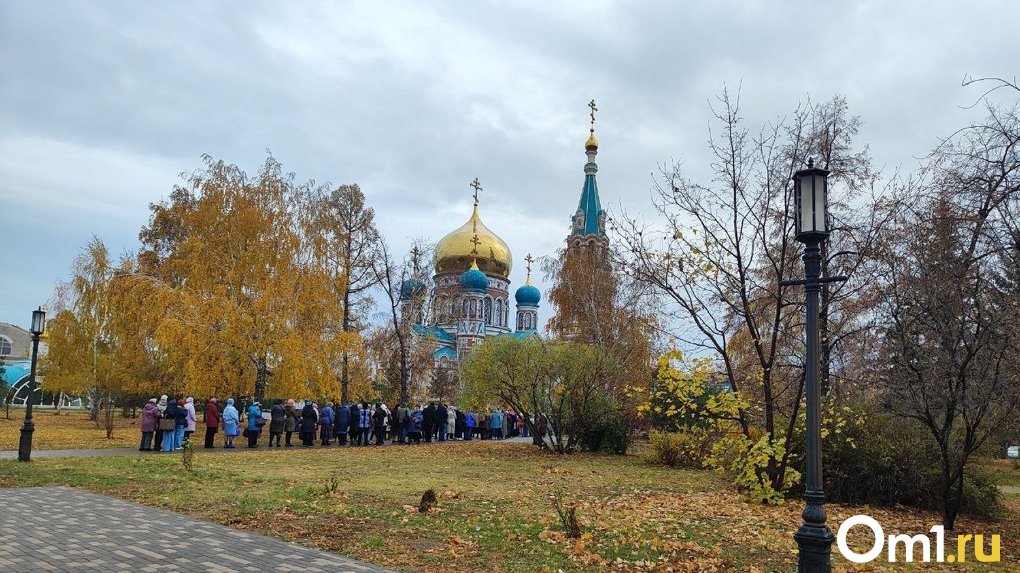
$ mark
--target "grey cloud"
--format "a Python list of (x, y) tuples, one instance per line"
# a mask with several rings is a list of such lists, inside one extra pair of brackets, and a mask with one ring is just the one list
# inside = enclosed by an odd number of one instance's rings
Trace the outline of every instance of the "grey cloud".
[[(958, 108), (976, 94), (958, 87), (964, 73), (1013, 75), (1020, 54), (1012, 35), (1020, 10), (1014, 3), (762, 2), (497, 2), (203, 3), (79, 2), (0, 3), (0, 199), (0, 229), (17, 231), (17, 263), (5, 270), (0, 302), (0, 320), (16, 322), (38, 302), (40, 285), (67, 274), (71, 259), (94, 232), (116, 252), (133, 247), (149, 203), (165, 195), (180, 171), (196, 168), (203, 152), (254, 170), (267, 148), (301, 178), (363, 185), (385, 231), (396, 245), (415, 235), (437, 239), (464, 220), (469, 210), (468, 181), (477, 175), (485, 184), (483, 218), (508, 241), (517, 259), (513, 281), (523, 281), (523, 254), (545, 255), (561, 245), (580, 190), (589, 98), (599, 99), (600, 187), (605, 207), (647, 211), (649, 176), (660, 162), (682, 158), (693, 176), (706, 175), (707, 102), (725, 85), (742, 87), (745, 115), (753, 125), (790, 111), (801, 100), (847, 93), (852, 110), (865, 121), (860, 141), (870, 145), (877, 165), (910, 167), (937, 139), (981, 112)], [(33, 233), (52, 239), (34, 244)]]

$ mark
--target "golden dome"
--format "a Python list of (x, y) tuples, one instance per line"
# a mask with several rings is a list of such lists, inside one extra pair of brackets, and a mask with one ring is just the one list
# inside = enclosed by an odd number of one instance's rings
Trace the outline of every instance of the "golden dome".
[(594, 130), (591, 130), (590, 135), (585, 144), (585, 149), (598, 149), (598, 141), (594, 134)]
[(512, 256), (509, 248), (503, 240), (492, 232), (480, 221), (477, 206), (475, 206), (472, 215), (467, 222), (441, 239), (436, 246), (435, 273), (461, 273), (470, 268), (475, 257), (472, 253), (474, 246), (472, 242), (475, 224), (477, 224), (478, 245), (477, 250), (477, 267), (487, 274), (507, 278), (512, 266)]

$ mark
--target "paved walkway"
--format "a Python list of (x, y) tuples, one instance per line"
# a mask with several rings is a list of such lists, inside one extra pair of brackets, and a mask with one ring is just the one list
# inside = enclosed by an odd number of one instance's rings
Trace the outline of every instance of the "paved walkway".
[[(32, 450), (31, 459), (91, 457), (152, 456), (166, 455), (161, 452), (141, 452), (136, 448), (98, 448), (94, 449), (44, 450)], [(233, 449), (226, 449), (219, 447), (207, 450), (200, 446), (195, 448), (196, 453), (236, 453), (257, 451), (276, 451), (278, 448), (270, 448), (263, 443), (257, 448), (248, 448), (240, 441), (238, 447)], [(350, 448), (373, 447), (377, 446), (322, 446), (318, 445), (306, 448), (299, 445), (294, 447), (280, 449), (293, 452), (327, 450), (334, 451)], [(451, 440), (444, 442), (423, 442), (416, 447), (438, 445), (454, 447), (458, 444), (467, 443), (461, 440)], [(19, 453), (15, 450), (0, 451), (0, 460), (12, 460), (17, 459)], [(532, 443), (532, 438), (516, 437), (496, 441), (515, 443)], [(399, 445), (387, 441), (383, 446), (392, 446)]]
[(382, 572), (386, 570), (339, 555), (300, 546), (277, 539), (241, 531), (156, 508), (147, 507), (115, 498), (64, 487), (0, 489), (0, 531), (4, 532), (0, 548), (0, 571), (15, 573), (42, 571), (75, 572), (118, 572), (207, 571), (212, 573), (287, 571), (315, 571), (343, 573)]

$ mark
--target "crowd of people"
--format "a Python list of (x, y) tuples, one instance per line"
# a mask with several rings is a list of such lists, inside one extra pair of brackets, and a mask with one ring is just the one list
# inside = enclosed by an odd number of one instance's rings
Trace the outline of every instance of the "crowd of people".
[[(221, 410), (216, 398), (209, 398), (206, 402), (202, 424), (206, 427), (204, 448), (215, 448), (216, 433), (222, 432), (224, 448), (235, 448), (234, 440), (239, 437), (246, 439), (248, 448), (257, 448), (263, 434), (268, 434), (268, 447), (293, 447), (295, 434), (303, 447), (338, 445), (366, 446), (386, 443), (415, 444), (437, 441), (487, 439), (499, 440), (518, 436), (529, 437), (529, 430), (524, 418), (535, 421), (529, 414), (492, 408), (477, 412), (464, 410), (440, 401), (434, 401), (425, 406), (410, 407), (405, 404), (396, 404), (391, 408), (384, 403), (356, 402), (335, 405), (330, 401), (320, 408), (317, 402), (274, 399), (267, 409), (258, 400), (239, 410), (231, 397)], [(193, 397), (171, 399), (165, 395), (149, 400), (142, 409), (140, 451), (173, 451), (183, 449), (199, 423)], [(540, 415), (535, 426), (544, 434), (544, 421)]]

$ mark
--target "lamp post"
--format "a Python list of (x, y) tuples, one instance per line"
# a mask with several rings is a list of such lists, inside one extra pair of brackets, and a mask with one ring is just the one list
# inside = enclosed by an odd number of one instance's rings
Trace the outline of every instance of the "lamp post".
[(845, 279), (838, 277), (821, 279), (821, 246), (829, 234), (827, 214), (827, 170), (816, 168), (809, 158), (808, 168), (795, 173), (795, 217), (796, 239), (804, 244), (805, 279), (801, 281), (790, 281), (786, 284), (804, 284), (807, 329), (805, 371), (807, 429), (806, 434), (806, 451), (805, 508), (802, 513), (803, 523), (795, 534), (799, 554), (798, 571), (802, 573), (829, 573), (831, 569), (830, 557), (833, 535), (826, 522), (822, 476), (820, 413), (820, 390), (818, 380), (819, 363), (818, 332), (819, 309), (818, 302), (821, 283)]
[(24, 421), (21, 431), (18, 457), (19, 461), (30, 461), (34, 428), (32, 409), (36, 386), (36, 378), (37, 360), (39, 341), (45, 327), (45, 313), (40, 306), (37, 310), (33, 311), (30, 331), (32, 335), (32, 344), (33, 344), (28, 396), (26, 400), (26, 409)]

